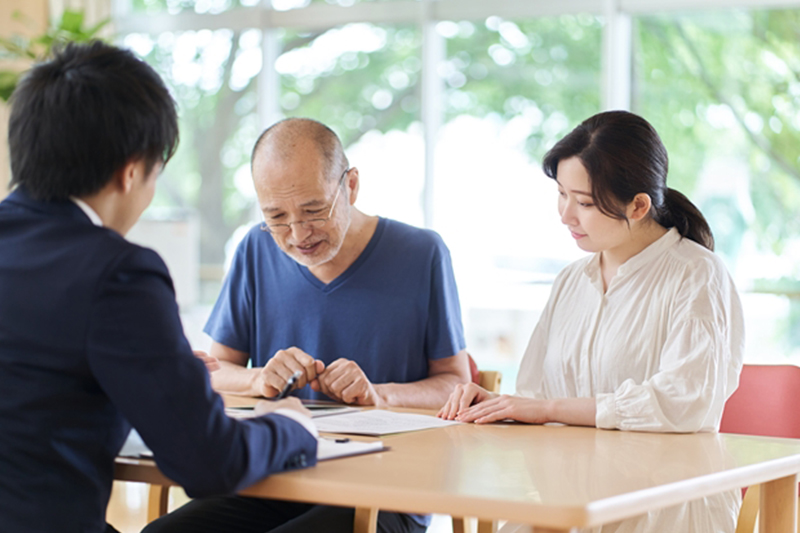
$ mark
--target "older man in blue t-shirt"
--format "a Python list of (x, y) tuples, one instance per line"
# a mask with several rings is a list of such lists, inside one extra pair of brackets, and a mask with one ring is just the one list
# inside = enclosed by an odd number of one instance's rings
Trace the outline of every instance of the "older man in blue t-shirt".
[[(309, 119), (286, 119), (267, 129), (255, 144), (252, 160), (254, 184), (265, 223), (252, 229), (238, 247), (231, 268), (205, 330), (215, 340), (209, 352), (219, 360), (222, 368), (212, 375), (213, 385), (220, 392), (275, 397), (297, 370), (301, 372), (294, 394), (306, 398), (330, 399), (351, 404), (440, 408), (456, 384), (468, 382), (470, 376), (455, 282), (447, 248), (436, 233), (375, 216), (367, 216), (354, 206), (359, 190), (359, 171), (349, 166), (338, 137), (325, 125)], [(354, 510), (242, 498), (222, 498), (211, 500), (197, 500), (151, 526), (150, 531), (215, 531), (219, 525), (227, 532), (352, 531)], [(426, 517), (380, 512), (379, 530), (395, 532), (422, 532), (428, 524)]]

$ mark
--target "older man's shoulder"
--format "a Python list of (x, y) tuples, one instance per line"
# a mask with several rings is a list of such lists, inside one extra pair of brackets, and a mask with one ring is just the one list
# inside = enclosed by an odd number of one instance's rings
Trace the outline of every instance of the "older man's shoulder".
[(430, 249), (433, 248), (447, 248), (441, 236), (433, 230), (416, 226), (391, 219), (385, 218), (381, 218), (384, 225), (384, 234), (386, 238), (394, 243), (402, 242), (410, 246), (417, 246)]

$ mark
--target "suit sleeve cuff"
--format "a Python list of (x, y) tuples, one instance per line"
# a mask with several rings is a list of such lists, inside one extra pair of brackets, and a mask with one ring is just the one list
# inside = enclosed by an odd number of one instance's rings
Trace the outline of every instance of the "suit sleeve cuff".
[(274, 411), (274, 413), (291, 419), (298, 423), (315, 438), (319, 436), (318, 430), (317, 429), (311, 418), (296, 411), (282, 408)]
[(617, 423), (615, 398), (613, 393), (605, 393), (603, 394), (598, 394), (596, 398), (596, 420), (595, 418), (596, 427), (602, 429), (617, 429)]

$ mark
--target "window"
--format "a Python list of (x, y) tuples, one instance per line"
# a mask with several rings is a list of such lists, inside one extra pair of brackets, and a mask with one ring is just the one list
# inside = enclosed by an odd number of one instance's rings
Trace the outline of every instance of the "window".
[(717, 253), (722, 256), (737, 282), (746, 312), (747, 362), (800, 362), (800, 240), (800, 223), (793, 206), (800, 205), (800, 132), (800, 57), (796, 51), (796, 32), (800, 25), (800, 10), (753, 11), (732, 10), (641, 16), (635, 20), (635, 44), (634, 110), (649, 118), (660, 133), (671, 157), (669, 182), (692, 198), (707, 218), (715, 235)]
[(458, 280), (469, 349), (481, 366), (504, 371), (504, 391), (513, 391), (517, 366), (556, 272), (565, 264), (581, 255), (558, 222), (554, 184), (542, 175), (539, 161), (546, 150), (580, 121), (616, 102), (627, 102), (656, 126), (671, 155), (670, 185), (688, 195), (707, 216), (717, 239), (717, 249), (736, 278), (747, 313), (747, 362), (800, 362), (800, 221), (792, 207), (800, 204), (800, 59), (795, 42), (800, 23), (800, 9), (764, 10), (753, 0), (754, 9), (724, 9), (709, 0), (699, 0), (691, 11), (667, 11), (675, 1), (617, 3), (584, 1), (559, 4), (510, 0), (494, 3), (475, 0), (117, 0), (122, 41), (155, 65), (173, 87), (181, 109), (182, 146), (166, 170), (151, 215), (164, 208), (190, 210), (200, 219), (202, 273), (214, 282), (201, 292), (201, 318), (215, 298), (226, 246), (235, 241), (235, 229), (258, 221), (249, 171), (249, 152), (263, 127), (282, 116), (309, 116), (330, 125), (341, 136), (352, 164), (359, 166), (363, 185), (357, 205), (363, 210), (438, 230), (450, 247)]
[[(149, 213), (170, 209), (172, 213), (194, 211), (200, 213), (200, 261), (207, 265), (222, 265), (225, 255), (225, 244), (236, 228), (253, 220), (253, 194), (249, 171), (249, 160), (254, 140), (260, 132), (256, 112), (256, 77), (261, 68), (261, 32), (257, 30), (200, 29), (196, 31), (167, 32), (152, 36), (140, 33), (128, 34), (122, 41), (151, 63), (168, 83), (178, 103), (181, 138), (179, 149), (160, 178), (157, 194)], [(216, 295), (204, 295), (213, 299)]]
[(150, 15), (165, 14), (175, 15), (189, 13), (208, 14), (213, 15), (222, 13), (238, 7), (247, 6), (254, 6), (258, 4), (260, 0), (132, 0), (129, 5), (134, 13), (141, 13)]
[(446, 57), (437, 70), (444, 83), (443, 108), (446, 119), (436, 146), (435, 200), (433, 208), (434, 229), (440, 232), (453, 254), (469, 348), (479, 366), (503, 371), (503, 390), (513, 392), (519, 361), (549, 293), (550, 283), (561, 268), (583, 254), (568, 237), (556, 212), (556, 185), (541, 172), (540, 162), (546, 150), (573, 128), (576, 123), (600, 110), (600, 61), (601, 23), (596, 17), (584, 14), (533, 19), (509, 20), (494, 16), (478, 21), (441, 21), (436, 30), (446, 41)]
[(377, 214), (417, 225), (423, 225), (421, 197), (424, 181), (424, 156), (420, 120), (420, 106), (421, 36), (418, 27), (353, 23), (341, 27), (306, 33), (284, 30), (278, 31), (282, 51), (274, 66), (280, 76), (280, 106), (282, 115), (308, 117), (321, 121), (336, 131), (343, 143), (351, 165), (358, 167), (362, 184), (357, 207), (370, 214)]

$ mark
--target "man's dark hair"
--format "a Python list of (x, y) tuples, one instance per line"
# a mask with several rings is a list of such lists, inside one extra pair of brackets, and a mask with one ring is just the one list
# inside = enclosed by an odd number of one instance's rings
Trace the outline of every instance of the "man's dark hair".
[(97, 41), (86, 44), (69, 44), (57, 50), (52, 60), (35, 66), (21, 81), (12, 95), (8, 137), (12, 175), (11, 185), (23, 187), (33, 198), (46, 201), (91, 195), (102, 189), (120, 169), (133, 160), (144, 160), (148, 175), (156, 163), (168, 161), (175, 151), (178, 141), (178, 127), (175, 103), (160, 77), (151, 67), (128, 51)]

